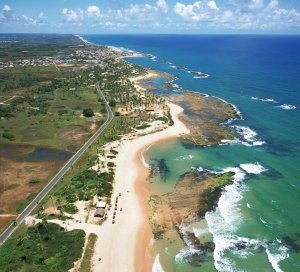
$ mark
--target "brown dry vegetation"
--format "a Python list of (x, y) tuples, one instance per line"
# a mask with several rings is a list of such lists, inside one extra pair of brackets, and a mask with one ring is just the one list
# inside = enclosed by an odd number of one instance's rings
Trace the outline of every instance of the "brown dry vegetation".
[(59, 134), (59, 138), (62, 139), (69, 139), (79, 143), (82, 143), (83, 137), (89, 134), (82, 126), (71, 125), (62, 130)]
[[(55, 162), (37, 162), (19, 161), (11, 160), (6, 158), (0, 157), (1, 173), (0, 196), (0, 204), (3, 215), (8, 214), (16, 215), (16, 208), (19, 201), (27, 198), (39, 192), (41, 188), (45, 185), (45, 181), (53, 172), (58, 170), (61, 165)], [(9, 221), (11, 221), (12, 217), (2, 216), (0, 218), (0, 230), (2, 230)], [(37, 179), (41, 181), (41, 182), (35, 185), (29, 185), (28, 182), (33, 179)]]

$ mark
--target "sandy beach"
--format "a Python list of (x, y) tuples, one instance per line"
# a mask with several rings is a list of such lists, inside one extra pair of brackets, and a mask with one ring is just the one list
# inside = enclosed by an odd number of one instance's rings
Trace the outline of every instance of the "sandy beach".
[[(113, 272), (120, 271), (124, 272), (141, 271), (152, 271), (152, 268), (155, 256), (151, 247), (152, 231), (148, 219), (148, 193), (145, 184), (148, 174), (148, 169), (143, 160), (143, 153), (152, 145), (160, 141), (176, 137), (190, 132), (178, 118), (178, 115), (184, 110), (179, 106), (168, 102), (168, 105), (174, 124), (160, 131), (142, 136), (131, 138), (124, 137), (118, 143), (118, 154), (114, 161), (116, 165), (115, 180), (113, 194), (111, 200), (112, 207), (107, 213), (107, 218), (101, 226), (90, 222), (86, 223), (80, 220), (85, 216), (81, 212), (81, 217), (77, 215), (73, 216), (75, 220), (69, 220), (63, 221), (56, 219), (49, 221), (60, 225), (68, 230), (81, 229), (85, 231), (87, 235), (94, 232), (98, 237), (93, 258), (93, 263), (94, 271), (99, 272)], [(112, 224), (114, 213), (115, 211), (115, 223)], [(117, 196), (117, 210), (114, 210)], [(84, 204), (82, 208), (78, 207), (82, 212)]]
[[(147, 198), (148, 194), (144, 184), (147, 177), (148, 171), (142, 160), (142, 154), (148, 147), (157, 142), (169, 138), (177, 137), (181, 134), (188, 133), (187, 129), (179, 120), (177, 116), (184, 110), (175, 104), (168, 104), (174, 123), (174, 125), (162, 131), (140, 137), (121, 145), (119, 149), (119, 154), (116, 159), (116, 170), (114, 192), (112, 197), (113, 205), (117, 196), (121, 193), (118, 199), (118, 211), (117, 209), (115, 224), (112, 224), (112, 210), (108, 212), (108, 218), (98, 230), (99, 239), (96, 247), (94, 259), (95, 263), (95, 271), (151, 271), (154, 258), (149, 247), (152, 234), (148, 221), (148, 209)], [(101, 261), (97, 260), (101, 257)]]

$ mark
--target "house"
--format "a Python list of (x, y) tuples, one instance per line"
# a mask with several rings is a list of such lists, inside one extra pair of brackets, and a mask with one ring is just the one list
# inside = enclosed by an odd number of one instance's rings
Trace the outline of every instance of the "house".
[(145, 110), (146, 111), (148, 112), (156, 110), (153, 108), (155, 107), (146, 107)]
[(105, 214), (105, 208), (97, 208), (94, 214), (94, 217), (103, 217)]
[(105, 209), (107, 204), (105, 204), (107, 203), (103, 201), (98, 201), (100, 202), (97, 202), (96, 206), (97, 210), (99, 208)]

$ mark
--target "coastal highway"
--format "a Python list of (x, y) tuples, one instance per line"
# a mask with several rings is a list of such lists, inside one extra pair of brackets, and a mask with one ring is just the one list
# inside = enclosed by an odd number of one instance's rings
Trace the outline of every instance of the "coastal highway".
[(26, 217), (30, 215), (37, 206), (58, 182), (72, 166), (82, 155), (90, 146), (97, 138), (107, 127), (111, 122), (114, 116), (114, 115), (100, 88), (99, 83), (97, 83), (96, 88), (100, 96), (105, 103), (105, 105), (108, 115), (107, 119), (91, 138), (78, 150), (53, 178), (32, 201), (24, 210), (23, 212), (18, 215), (14, 222), (9, 225), (5, 231), (0, 234), (0, 245), (2, 245), (10, 236), (16, 229), (20, 223), (22, 223)]

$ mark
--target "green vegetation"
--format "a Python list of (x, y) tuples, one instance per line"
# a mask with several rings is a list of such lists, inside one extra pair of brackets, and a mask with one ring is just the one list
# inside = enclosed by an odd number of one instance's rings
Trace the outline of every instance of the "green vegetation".
[(18, 202), (17, 205), (16, 211), (19, 213), (23, 211), (32, 200), (35, 196), (35, 194), (31, 194), (25, 199), (23, 199)]
[(65, 205), (63, 205), (62, 210), (66, 212), (71, 214), (75, 214), (78, 210), (74, 204), (73, 203), (69, 203)]
[(99, 176), (96, 171), (92, 170), (84, 170), (78, 173), (72, 177), (69, 183), (63, 188), (54, 195), (58, 198), (63, 199), (68, 203), (73, 203), (79, 200), (92, 200), (93, 196), (97, 195), (100, 196), (111, 196), (113, 177), (110, 173), (101, 173)]
[(6, 132), (2, 133), (2, 137), (7, 139), (11, 141), (15, 140), (15, 136), (11, 133)]
[(88, 238), (87, 245), (85, 249), (84, 253), (79, 270), (79, 272), (88, 272), (92, 271), (92, 259), (94, 252), (95, 246), (98, 238), (96, 234), (92, 233), (88, 236)]
[(137, 128), (135, 129), (144, 129), (150, 127), (150, 125), (148, 124), (143, 124), (135, 127)]
[(35, 58), (46, 56), (55, 56), (59, 52), (62, 54), (68, 54), (73, 51), (74, 45), (78, 45), (83, 44), (78, 38), (73, 35), (67, 35), (49, 34), (45, 35), (33, 34), (27, 34), (24, 36), (21, 34), (16, 34), (13, 36), (10, 34), (0, 34), (4, 40), (11, 40), (11, 43), (2, 43), (1, 45), (0, 58), (3, 62), (22, 59)]
[[(89, 75), (92, 69), (83, 70), (71, 73), (73, 67), (60, 71), (49, 71), (49, 67), (14, 67), (9, 73), (7, 69), (0, 70), (0, 78), (3, 78), (3, 85), (28, 77), (30, 81), (32, 85), (27, 87), (17, 85), (2, 89), (0, 87), (0, 96), (6, 97), (5, 103), (0, 106), (0, 117), (4, 117), (1, 122), (4, 132), (1, 134), (3, 143), (12, 141), (23, 144), (34, 144), (40, 146), (60, 148), (65, 149), (74, 143), (72, 137), (65, 137), (63, 136), (75, 126), (82, 126), (82, 131), (86, 131), (85, 136), (82, 140), (85, 140), (91, 132), (90, 127), (94, 122), (98, 126), (104, 122), (105, 116), (101, 117), (95, 117), (87, 122), (87, 121), (80, 117), (83, 111), (86, 117), (94, 116), (94, 112), (105, 112), (105, 108), (99, 101), (99, 95), (94, 88), (87, 87), (87, 82), (90, 82)], [(32, 81), (30, 80), (33, 75), (41, 77), (39, 82)]]
[[(8, 143), (13, 139), (16, 144), (28, 144), (66, 150), (74, 150), (85, 141), (93, 130), (94, 125), (100, 126), (106, 118), (105, 102), (100, 99), (94, 87), (95, 83), (99, 82), (101, 88), (105, 93), (108, 103), (118, 111), (120, 107), (127, 115), (117, 115), (109, 126), (94, 143), (78, 160), (54, 188), (50, 197), (44, 200), (35, 211), (39, 217), (44, 219), (42, 224), (23, 230), (21, 237), (14, 236), (0, 248), (7, 253), (0, 256), (0, 266), (3, 271), (67, 271), (81, 255), (84, 235), (81, 231), (65, 232), (59, 227), (52, 224), (46, 224), (45, 219), (55, 218), (66, 219), (64, 212), (75, 213), (77, 209), (74, 204), (77, 200), (89, 201), (96, 195), (100, 197), (111, 197), (113, 185), (113, 171), (114, 163), (108, 163), (109, 173), (98, 173), (90, 169), (95, 163), (103, 145), (111, 141), (119, 140), (124, 134), (131, 132), (135, 128), (152, 120), (153, 116), (139, 109), (145, 106), (150, 106), (156, 103), (162, 103), (164, 100), (148, 93), (138, 93), (134, 86), (128, 78), (134, 75), (141, 75), (147, 71), (143, 68), (123, 61), (110, 58), (103, 58), (100, 65), (77, 63), (58, 67), (54, 65), (17, 67), (0, 69), (0, 90), (1, 100), (0, 111), (3, 131), (15, 137), (10, 139), (1, 135), (1, 142)], [(29, 58), (34, 51), (37, 57), (57, 54), (74, 52), (71, 39), (69, 43), (65, 41), (65, 47), (60, 43), (60, 49), (51, 45), (45, 47), (47, 51), (43, 52), (43, 46), (31, 44), (32, 50), (23, 58)], [(8, 57), (18, 59), (22, 48), (11, 50), (7, 48), (0, 54), (2, 60)], [(51, 205), (61, 211), (59, 215), (43, 215), (44, 208)], [(32, 193), (27, 199), (19, 201), (17, 208), (18, 212), (22, 211), (34, 196)], [(39, 188), (45, 183), (31, 177), (27, 184)], [(95, 241), (94, 237), (89, 237), (89, 244), (85, 254), (91, 255)], [(83, 269), (90, 267), (90, 263), (83, 263)], [(119, 152), (111, 150), (112, 157)], [(91, 118), (81, 118), (81, 114)], [(45, 181), (55, 174), (54, 171)]]
[(40, 183), (42, 181), (35, 179), (31, 180), (27, 183), (31, 186), (33, 186)]
[(67, 271), (73, 267), (73, 263), (81, 257), (82, 249), (84, 245), (85, 233), (81, 230), (75, 230), (68, 232), (56, 224), (47, 223), (44, 221), (37, 225), (21, 231), (18, 236), (15, 236), (7, 241), (0, 249), (0, 270), (4, 272), (19, 271), (29, 272), (32, 271), (52, 271), (63, 272)]
[(94, 113), (92, 109), (90, 108), (86, 109), (83, 109), (83, 115), (86, 117), (90, 117), (94, 116)]
[(215, 181), (214, 183), (204, 190), (202, 194), (201, 195), (201, 202), (199, 206), (198, 217), (203, 217), (207, 211), (210, 211), (214, 209), (221, 195), (223, 188), (228, 185), (233, 183), (233, 177), (234, 173), (228, 172), (230, 173), (225, 173), (221, 175), (214, 177)]

